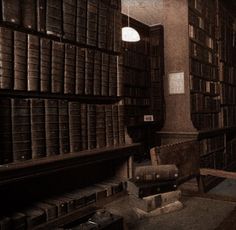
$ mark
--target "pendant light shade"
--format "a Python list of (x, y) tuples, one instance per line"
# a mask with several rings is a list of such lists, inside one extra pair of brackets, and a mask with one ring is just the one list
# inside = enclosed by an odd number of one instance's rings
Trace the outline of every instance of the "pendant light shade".
[(122, 30), (122, 41), (129, 42), (136, 42), (140, 41), (140, 36), (138, 32), (134, 28), (130, 27), (130, 21), (129, 12), (130, 8), (128, 3), (128, 25), (127, 27), (123, 27)]
[(122, 40), (128, 42), (136, 42), (140, 41), (140, 36), (139, 34), (134, 28), (130, 27), (123, 27), (122, 30)]

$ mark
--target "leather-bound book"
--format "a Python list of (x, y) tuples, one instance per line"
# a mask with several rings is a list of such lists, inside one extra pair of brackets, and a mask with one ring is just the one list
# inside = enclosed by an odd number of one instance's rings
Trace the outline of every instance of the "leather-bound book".
[(105, 109), (105, 105), (96, 105), (96, 147), (98, 148), (102, 148), (106, 147), (106, 122)]
[(107, 37), (107, 49), (113, 51), (114, 51), (114, 35), (115, 27), (114, 29), (115, 25), (115, 9), (114, 9), (110, 6), (108, 9), (108, 15), (107, 13), (108, 22), (107, 29), (109, 33), (109, 35)]
[(46, 131), (46, 148), (47, 156), (51, 156), (60, 154), (59, 149), (59, 121), (58, 104), (58, 100), (48, 99), (46, 99), (45, 102), (45, 123)]
[(107, 147), (110, 147), (114, 145), (113, 133), (113, 129), (112, 114), (112, 105), (106, 105), (105, 109), (106, 119), (106, 141)]
[(36, 0), (32, 1), (33, 0), (23, 0), (21, 1), (22, 13), (22, 25), (26, 28), (36, 30), (36, 21), (37, 17), (36, 8), (37, 3)]
[(69, 44), (65, 44), (65, 60), (64, 85), (64, 93), (67, 94), (75, 94), (75, 90), (76, 70), (76, 47), (73, 45)]
[(86, 48), (84, 48), (76, 47), (76, 76), (75, 89), (75, 93), (81, 95), (83, 95), (85, 92), (85, 58)]
[(71, 152), (77, 152), (81, 150), (82, 148), (81, 129), (81, 106), (79, 102), (71, 102), (73, 101), (69, 102), (69, 120), (70, 144), (70, 148)]
[(103, 1), (99, 1), (98, 21), (98, 47), (102, 49), (106, 49), (107, 47), (107, 36), (109, 36), (109, 31), (107, 30), (108, 24), (108, 16), (107, 18), (109, 4), (109, 0), (101, 0)]
[(14, 89), (17, 90), (27, 90), (27, 34), (18, 31), (14, 31)]
[(12, 133), (11, 114), (11, 99), (9, 98), (1, 98), (0, 101), (0, 150), (1, 154), (0, 155), (0, 165), (9, 163), (13, 161), (12, 142)]
[(122, 16), (121, 11), (117, 10), (114, 13), (114, 46), (113, 48), (114, 52), (121, 52), (121, 45), (122, 37), (121, 33), (122, 29)]
[(40, 55), (40, 48), (39, 37), (34, 35), (28, 34), (28, 46), (27, 65), (27, 73), (28, 87), (28, 91), (38, 91), (39, 93), (40, 87), (40, 77), (39, 73), (40, 67), (39, 69), (40, 59), (39, 61)]
[(3, 0), (1, 1), (2, 5), (2, 15), (3, 21), (10, 22), (8, 23), (13, 23), (19, 25), (20, 25), (21, 21), (21, 5), (20, 0)]
[(109, 63), (109, 96), (117, 96), (117, 66), (118, 68), (117, 63), (117, 56), (111, 55), (110, 54)]
[(96, 148), (96, 106), (93, 104), (88, 104), (87, 109), (87, 114), (88, 120), (87, 118), (88, 128), (88, 149), (92, 149)]
[(87, 0), (77, 0), (77, 4), (76, 21), (76, 41), (82, 44), (86, 44), (87, 32)]
[(44, 38), (40, 38), (40, 91), (43, 92), (51, 92), (51, 47), (52, 49), (51, 41), (48, 39)]
[(73, 41), (75, 41), (76, 23), (76, 1), (78, 0), (63, 0), (63, 37), (66, 39)]
[(63, 90), (64, 80), (64, 44), (61, 42), (52, 41), (52, 62), (51, 67), (52, 65), (51, 74), (51, 87), (52, 93), (63, 93), (64, 89)]
[(82, 150), (87, 150), (88, 148), (88, 128), (87, 119), (88, 121), (87, 116), (87, 104), (81, 104), (81, 134), (82, 146)]
[(119, 132), (119, 145), (125, 144), (125, 120), (124, 109), (124, 105), (118, 105), (118, 116)]
[(60, 154), (65, 154), (70, 152), (70, 148), (69, 131), (69, 116), (68, 101), (64, 100), (59, 100), (59, 138), (60, 150)]
[(105, 53), (102, 53), (102, 57), (101, 74), (101, 92), (102, 96), (108, 96), (108, 92), (109, 78), (109, 55)]
[(94, 57), (95, 51), (91, 49), (86, 49), (85, 58), (85, 94), (88, 95), (93, 95), (93, 90), (94, 72)]
[(31, 99), (30, 101), (31, 121), (31, 133), (32, 153), (32, 158), (34, 159), (41, 158), (46, 156), (46, 142), (45, 137), (46, 139), (45, 124), (45, 106), (44, 99)]
[(119, 145), (119, 126), (118, 111), (118, 106), (119, 105), (116, 104), (112, 105), (112, 117), (113, 129), (113, 133), (114, 145), (117, 146)]
[(98, 23), (98, 0), (88, 0), (87, 7), (87, 45), (96, 46), (97, 46), (97, 35), (98, 29), (97, 31)]
[(14, 64), (14, 57), (13, 52), (14, 54), (13, 43), (13, 31), (10, 29), (2, 27), (0, 27), (0, 53), (1, 51), (0, 60), (0, 89), (11, 89), (13, 88), (14, 80), (14, 70), (13, 72)]
[(21, 99), (15, 98), (17, 99), (11, 99), (12, 123), (12, 132), (13, 154), (13, 161), (15, 162), (28, 160), (32, 158), (31, 143), (31, 132), (30, 111), (30, 101), (27, 99)]
[(37, 31), (40, 32), (45, 33), (46, 31), (46, 0), (37, 0)]
[(101, 67), (102, 57), (102, 53), (99, 51), (95, 51), (94, 62), (94, 76), (93, 89), (94, 95), (99, 96), (101, 95), (101, 83), (102, 85), (101, 78)]
[(47, 0), (46, 17), (46, 30), (47, 34), (61, 37), (62, 35), (62, 29), (63, 25), (62, 20), (62, 0)]

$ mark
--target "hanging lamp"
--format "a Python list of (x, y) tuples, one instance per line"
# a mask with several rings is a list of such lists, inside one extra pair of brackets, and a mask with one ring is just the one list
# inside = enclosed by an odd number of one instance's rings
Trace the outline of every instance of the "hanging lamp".
[(123, 27), (122, 30), (122, 41), (129, 42), (136, 42), (140, 41), (140, 36), (138, 32), (134, 28), (130, 27), (130, 23), (129, 10), (129, 3), (128, 5), (128, 25), (127, 27)]

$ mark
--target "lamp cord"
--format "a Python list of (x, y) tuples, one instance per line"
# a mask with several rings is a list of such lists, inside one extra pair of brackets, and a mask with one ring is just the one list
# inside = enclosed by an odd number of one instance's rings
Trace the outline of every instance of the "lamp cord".
[(130, 27), (130, 15), (129, 17), (130, 11), (129, 13), (130, 8), (129, 10), (130, 5), (128, 3), (128, 27)]

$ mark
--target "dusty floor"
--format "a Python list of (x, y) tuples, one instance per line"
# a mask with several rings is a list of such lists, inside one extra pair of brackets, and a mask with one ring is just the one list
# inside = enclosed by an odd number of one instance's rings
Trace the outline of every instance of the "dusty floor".
[[(203, 198), (191, 197), (184, 197), (182, 200), (184, 207), (182, 210), (167, 214), (160, 215), (155, 217), (139, 219), (135, 212), (129, 204), (129, 197), (124, 197), (108, 205), (107, 209), (115, 214), (121, 215), (124, 217), (126, 229), (133, 230), (187, 230), (212, 230), (217, 229), (224, 220), (226, 220), (229, 215), (233, 216), (232, 211), (236, 208), (236, 203), (232, 202), (222, 201)], [(229, 230), (236, 229), (236, 223), (234, 228), (231, 223)], [(226, 228), (218, 228), (221, 230), (226, 230)], [(234, 215), (236, 218), (236, 211)]]

